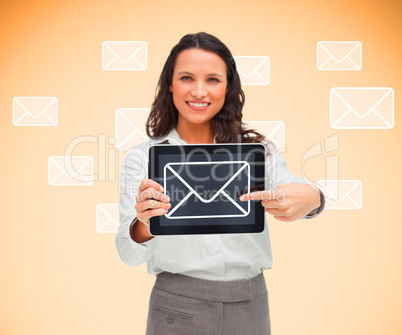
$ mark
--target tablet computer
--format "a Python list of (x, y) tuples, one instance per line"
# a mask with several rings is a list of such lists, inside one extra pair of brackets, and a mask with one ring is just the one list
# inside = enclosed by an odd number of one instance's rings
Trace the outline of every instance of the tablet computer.
[(169, 195), (171, 207), (165, 215), (150, 218), (150, 234), (155, 235), (212, 234), (245, 233), (258, 233), (264, 231), (264, 208), (259, 201), (240, 201), (240, 195), (257, 190), (263, 190), (265, 182), (265, 148), (263, 144), (245, 144), (165, 145), (156, 145), (149, 148), (149, 178), (154, 180), (163, 186), (164, 194)]

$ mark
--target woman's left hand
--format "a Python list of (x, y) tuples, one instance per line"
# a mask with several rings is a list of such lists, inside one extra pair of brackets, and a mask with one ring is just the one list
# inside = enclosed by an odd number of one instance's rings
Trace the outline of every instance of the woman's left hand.
[(240, 201), (255, 200), (261, 200), (261, 204), (266, 209), (264, 210), (274, 216), (277, 220), (289, 222), (299, 219), (305, 216), (314, 209), (320, 207), (320, 193), (317, 187), (313, 184), (290, 183), (286, 184), (280, 184), (275, 190), (254, 192), (245, 194), (240, 197)]

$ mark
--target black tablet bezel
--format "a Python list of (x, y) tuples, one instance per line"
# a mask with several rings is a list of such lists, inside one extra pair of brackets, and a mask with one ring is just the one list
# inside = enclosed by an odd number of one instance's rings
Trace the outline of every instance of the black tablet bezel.
[[(255, 179), (265, 181), (265, 148), (263, 144), (257, 143), (246, 143), (232, 144), (226, 143), (224, 144), (194, 144), (180, 145), (160, 144), (149, 147), (149, 156), (148, 175), (150, 179), (160, 182), (159, 169), (159, 155), (173, 155), (182, 154), (187, 155), (194, 152), (215, 154), (224, 151), (229, 152), (234, 155), (239, 154), (246, 154), (251, 152), (256, 156), (255, 165)], [(261, 233), (264, 229), (264, 217), (265, 213), (264, 208), (261, 204), (261, 201), (250, 201), (250, 206), (254, 206), (255, 214), (255, 224), (216, 225), (188, 226), (161, 226), (160, 221), (160, 216), (155, 216), (150, 219), (150, 234), (155, 236), (162, 235), (182, 235), (205, 234), (221, 234), (244, 233)]]

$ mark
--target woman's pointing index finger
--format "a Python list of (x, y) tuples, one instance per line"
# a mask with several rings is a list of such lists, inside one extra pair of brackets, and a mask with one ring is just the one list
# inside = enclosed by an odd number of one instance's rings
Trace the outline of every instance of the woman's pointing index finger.
[(276, 200), (277, 192), (274, 190), (268, 190), (264, 191), (260, 191), (248, 193), (241, 196), (240, 199), (241, 201), (256, 200)]

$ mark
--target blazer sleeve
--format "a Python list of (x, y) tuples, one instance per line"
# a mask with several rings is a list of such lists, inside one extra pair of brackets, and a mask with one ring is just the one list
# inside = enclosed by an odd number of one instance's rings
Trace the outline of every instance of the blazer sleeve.
[(130, 226), (136, 216), (135, 203), (135, 199), (138, 193), (138, 189), (142, 181), (148, 177), (148, 146), (144, 144), (132, 148), (125, 157), (121, 169), (119, 187), (120, 196), (119, 207), (119, 218), (120, 220), (119, 229), (115, 239), (115, 242), (119, 256), (123, 262), (130, 266), (136, 266), (146, 262), (151, 258), (155, 247), (155, 238), (140, 244), (135, 242), (131, 237), (129, 233)]
[[(304, 179), (293, 175), (289, 170), (286, 162), (279, 152), (272, 143), (269, 142), (265, 144), (267, 148), (266, 167), (266, 174), (265, 189), (270, 190), (274, 190), (278, 185), (286, 183), (298, 183), (313, 184)], [(308, 218), (309, 219), (313, 218), (320, 214), (325, 208), (325, 198), (324, 194), (320, 191), (320, 198), (321, 202), (319, 207), (313, 210), (302, 219)]]

